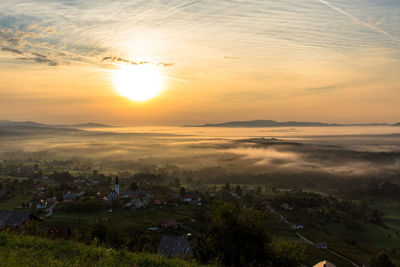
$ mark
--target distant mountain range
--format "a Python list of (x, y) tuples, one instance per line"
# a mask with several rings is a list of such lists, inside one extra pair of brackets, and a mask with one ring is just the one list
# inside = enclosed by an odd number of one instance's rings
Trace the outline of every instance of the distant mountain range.
[[(182, 127), (321, 127), (344, 126), (391, 126), (391, 124), (383, 123), (358, 124), (341, 124), (333, 123), (311, 122), (301, 122), (293, 121), (279, 122), (271, 120), (254, 120), (252, 121), (235, 121), (219, 123), (211, 124), (210, 123), (201, 125), (185, 125)], [(395, 126), (400, 126), (400, 122), (392, 125)]]
[(56, 125), (50, 124), (46, 124), (29, 121), (20, 122), (16, 122), (7, 120), (0, 120), (0, 126), (12, 126), (33, 127), (38, 128), (36, 127), (49, 128), (96, 128), (109, 127), (113, 127), (108, 125), (96, 123), (84, 123), (80, 124), (64, 125), (54, 124)]

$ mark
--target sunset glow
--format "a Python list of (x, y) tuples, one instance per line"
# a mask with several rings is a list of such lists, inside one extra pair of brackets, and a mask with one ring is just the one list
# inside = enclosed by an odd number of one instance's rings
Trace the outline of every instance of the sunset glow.
[(118, 94), (125, 97), (137, 102), (145, 101), (155, 97), (161, 93), (163, 89), (164, 85), (164, 79), (163, 75), (159, 69), (153, 66), (149, 65), (142, 65), (138, 66), (125, 66), (118, 70), (113, 73), (113, 83)]

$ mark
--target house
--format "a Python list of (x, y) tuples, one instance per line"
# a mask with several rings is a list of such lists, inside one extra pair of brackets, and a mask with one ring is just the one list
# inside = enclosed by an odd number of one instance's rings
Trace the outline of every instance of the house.
[(314, 265), (313, 267), (336, 267), (336, 265), (326, 260), (325, 260), (323, 261), (322, 261)]
[(197, 195), (190, 195), (188, 194), (183, 197), (183, 201), (187, 203), (191, 203), (196, 204), (201, 203), (202, 198)]
[(266, 207), (269, 212), (274, 213), (275, 213), (275, 209), (270, 205), (269, 205)]
[(136, 193), (132, 190), (126, 190), (122, 192), (123, 199), (124, 198), (128, 198), (132, 195)]
[(304, 226), (301, 224), (295, 224), (293, 225), (294, 229), (301, 230), (299, 229), (304, 229)]
[(284, 203), (280, 205), (281, 208), (287, 210), (291, 210), (294, 208), (292, 207), (287, 203)]
[(4, 211), (0, 211), (0, 230), (3, 230), (7, 228), (21, 228), (26, 222), (34, 220), (38, 221), (42, 221), (40, 219), (29, 212), (16, 212)]
[(76, 190), (71, 193), (75, 194), (76, 197), (79, 197), (84, 195), (85, 193), (85, 191), (81, 190)]
[(192, 252), (190, 241), (188, 241), (185, 237), (181, 236), (167, 235), (163, 235), (160, 242), (158, 250), (158, 253), (166, 255), (169, 257), (176, 256), (193, 255), (193, 250)]
[(192, 202), (192, 197), (190, 195), (186, 195), (183, 197), (183, 201), (188, 203), (191, 202)]
[(49, 204), (44, 200), (42, 199), (37, 203), (36, 208), (36, 209), (41, 210), (45, 209), (47, 208), (47, 204)]
[(236, 192), (231, 192), (231, 195), (236, 198), (241, 199), (241, 197), (239, 195), (238, 196)]
[(161, 226), (161, 227), (166, 228), (177, 228), (178, 224), (178, 222), (174, 219), (168, 219), (168, 220), (162, 223)]
[(66, 202), (72, 202), (76, 200), (76, 196), (75, 194), (70, 192), (69, 190), (66, 194), (64, 194), (63, 198), (65, 203)]
[(326, 242), (317, 242), (316, 244), (315, 242), (315, 247), (318, 248), (323, 249), (327, 249), (328, 247)]
[(137, 196), (142, 197), (149, 197), (149, 198), (153, 197), (153, 193), (150, 191), (140, 190), (138, 190), (134, 192)]
[(81, 179), (74, 179), (74, 183), (79, 184), (86, 182), (84, 181), (86, 180)]
[(137, 198), (132, 200), (131, 199), (132, 207), (135, 208), (140, 208), (144, 206), (144, 202), (141, 200)]

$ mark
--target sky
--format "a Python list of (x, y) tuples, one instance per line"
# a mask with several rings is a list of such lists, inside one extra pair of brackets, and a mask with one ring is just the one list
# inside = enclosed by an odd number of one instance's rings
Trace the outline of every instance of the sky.
[[(145, 0), (141, 1), (125, 0), (0, 0), (0, 119), (20, 121), (30, 120), (49, 123), (66, 123), (95, 122), (119, 125), (173, 125), (259, 119), (336, 122), (341, 123), (364, 122), (399, 122), (400, 109), (400, 0), (251, 0), (243, 1), (223, 0), (185, 1)], [(119, 93), (113, 80), (122, 69), (139, 69), (144, 66), (156, 70), (157, 75), (162, 75), (162, 92), (149, 100), (140, 102), (134, 101)], [(157, 77), (149, 77), (140, 84), (132, 80), (123, 81), (132, 90), (147, 90), (148, 84)]]

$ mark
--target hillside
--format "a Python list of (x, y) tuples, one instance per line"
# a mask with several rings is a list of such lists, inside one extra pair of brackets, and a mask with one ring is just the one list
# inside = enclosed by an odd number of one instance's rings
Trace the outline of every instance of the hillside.
[(163, 256), (122, 251), (87, 245), (71, 241), (58, 240), (56, 241), (29, 236), (9, 234), (2, 232), (0, 235), (0, 258), (1, 266), (142, 266), (200, 266), (195, 263), (188, 262), (178, 259), (169, 259)]
[(220, 123), (210, 124), (211, 123), (200, 125), (184, 125), (184, 127), (320, 127), (343, 126), (383, 126), (389, 124), (383, 123), (359, 124), (341, 124), (333, 123), (311, 122), (303, 122), (291, 121), (281, 122), (270, 120), (254, 120), (252, 121), (233, 121)]
[(13, 127), (18, 127), (16, 126), (23, 127), (32, 127), (36, 128), (40, 127), (45, 128), (101, 128), (112, 127), (112, 126), (104, 124), (96, 123), (90, 123), (92, 122), (87, 123), (73, 124), (69, 125), (65, 124), (46, 124), (29, 121), (18, 122), (6, 120), (0, 120), (0, 127), (6, 127), (4, 126)]

